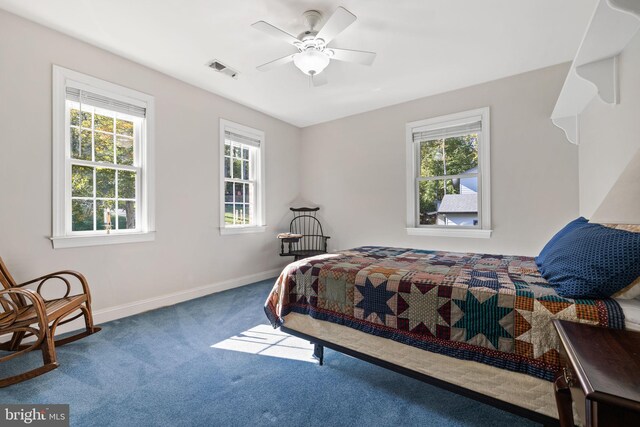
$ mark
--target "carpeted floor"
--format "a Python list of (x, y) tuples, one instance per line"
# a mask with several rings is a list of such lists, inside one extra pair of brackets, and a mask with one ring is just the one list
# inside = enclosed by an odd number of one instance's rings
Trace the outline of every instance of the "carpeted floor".
[[(441, 426), (519, 426), (536, 425), (530, 421), (330, 350), (325, 350), (325, 365), (220, 348), (233, 346), (228, 339), (268, 322), (263, 311), (263, 304), (274, 280), (266, 281), (104, 324), (102, 332), (58, 349), (59, 368), (35, 379), (0, 390), (0, 403), (70, 403), (71, 424), (75, 426), (322, 426), (396, 426), (400, 425)], [(19, 363), (37, 363), (40, 354), (18, 358)], [(311, 350), (291, 350), (307, 358)], [(5, 375), (7, 367), (16, 368), (12, 365), (0, 366), (0, 375)], [(247, 341), (251, 343), (251, 333), (246, 333)]]

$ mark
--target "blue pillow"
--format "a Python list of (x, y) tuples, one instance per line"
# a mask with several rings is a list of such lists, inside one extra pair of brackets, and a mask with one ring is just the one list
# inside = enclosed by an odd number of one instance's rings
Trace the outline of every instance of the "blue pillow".
[(640, 276), (640, 233), (636, 233), (614, 229), (597, 224), (586, 224), (571, 231), (559, 238), (553, 246), (548, 250), (541, 269), (542, 275), (550, 284), (557, 286), (556, 291), (560, 296), (571, 298), (607, 298), (630, 284)]
[(543, 248), (538, 257), (535, 258), (535, 261), (538, 267), (541, 268), (549, 251), (561, 237), (565, 235), (571, 231), (584, 225), (588, 224), (588, 220), (583, 217), (580, 217), (570, 222), (552, 237)]

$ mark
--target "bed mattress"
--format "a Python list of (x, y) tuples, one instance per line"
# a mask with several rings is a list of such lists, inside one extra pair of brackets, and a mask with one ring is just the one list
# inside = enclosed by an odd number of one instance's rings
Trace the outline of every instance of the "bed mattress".
[(621, 308), (625, 318), (625, 329), (640, 332), (640, 299), (629, 299), (631, 300), (616, 299)]

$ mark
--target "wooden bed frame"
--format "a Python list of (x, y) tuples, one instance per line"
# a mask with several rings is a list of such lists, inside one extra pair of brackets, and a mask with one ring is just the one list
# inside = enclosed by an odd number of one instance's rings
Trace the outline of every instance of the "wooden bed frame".
[(308, 335), (304, 333), (281, 326), (279, 329), (286, 333), (311, 342), (314, 346), (313, 356), (318, 360), (320, 365), (323, 365), (324, 347), (328, 348), (401, 374), (472, 399), (542, 424), (545, 426), (559, 426), (560, 424), (558, 419), (527, 409), (518, 406), (468, 389), (412, 370), (366, 354)]

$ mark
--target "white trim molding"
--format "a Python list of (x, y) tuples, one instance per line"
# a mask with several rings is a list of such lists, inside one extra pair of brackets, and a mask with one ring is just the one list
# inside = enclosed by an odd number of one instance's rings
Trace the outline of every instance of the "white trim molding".
[[(212, 294), (244, 286), (268, 279), (276, 277), (280, 274), (284, 266), (257, 273), (185, 290), (132, 302), (112, 307), (95, 310), (93, 311), (94, 323), (99, 324), (104, 323), (142, 313), (148, 311), (180, 303)], [(56, 330), (59, 333), (64, 333), (83, 328), (84, 326), (82, 318), (62, 326)]]
[[(52, 75), (52, 129), (52, 215), (53, 219), (51, 239), (54, 249), (75, 247), (152, 241), (155, 237), (155, 199), (154, 124), (155, 102), (153, 96), (68, 69), (53, 64)], [(135, 163), (136, 167), (118, 166), (122, 169), (131, 169), (139, 171), (136, 187), (136, 198), (139, 204), (136, 208), (136, 230), (91, 231), (75, 232), (71, 230), (71, 191), (69, 183), (71, 182), (71, 155), (67, 137), (70, 124), (67, 114), (67, 86), (82, 90), (89, 91), (111, 99), (144, 108), (144, 118), (140, 118), (140, 135), (134, 135), (137, 153)]]
[(486, 239), (490, 238), (492, 234), (492, 230), (465, 228), (451, 228), (447, 229), (443, 228), (427, 228), (423, 227), (419, 228), (406, 228), (407, 234), (410, 235), (422, 236), (441, 237), (477, 238), (481, 238)]
[[(491, 225), (491, 192), (490, 169), (490, 107), (484, 107), (468, 111), (406, 123), (406, 230), (408, 235), (451, 237), (484, 238), (490, 238), (492, 234)], [(418, 200), (419, 196), (417, 185), (419, 151), (416, 144), (413, 140), (414, 131), (423, 129), (432, 130), (462, 125), (480, 120), (482, 124), (479, 132), (478, 163), (478, 210), (479, 222), (476, 227), (431, 225), (418, 225)]]

